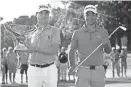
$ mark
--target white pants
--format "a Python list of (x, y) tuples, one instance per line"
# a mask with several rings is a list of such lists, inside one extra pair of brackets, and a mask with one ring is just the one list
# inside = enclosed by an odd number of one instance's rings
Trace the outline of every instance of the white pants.
[(57, 87), (57, 85), (58, 73), (57, 68), (55, 64), (51, 65), (49, 67), (41, 68), (29, 65), (28, 72), (28, 87), (43, 87), (44, 84), (44, 87)]

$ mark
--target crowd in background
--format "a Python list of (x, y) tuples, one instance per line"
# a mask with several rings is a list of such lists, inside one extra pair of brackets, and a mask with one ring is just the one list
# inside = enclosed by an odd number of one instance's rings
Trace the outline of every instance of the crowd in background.
[(115, 72), (117, 72), (117, 76), (120, 77), (120, 72), (123, 78), (124, 76), (127, 77), (127, 72), (126, 74), (127, 68), (127, 53), (126, 49), (122, 49), (121, 51), (117, 49), (113, 48), (112, 53), (109, 55), (104, 54), (103, 58), (105, 59), (105, 64), (103, 64), (107, 66), (105, 68), (106, 70), (109, 65), (109, 60), (110, 60), (112, 68), (112, 73), (113, 79), (115, 76)]
[(4, 83), (8, 84), (7, 80), (8, 82), (8, 74), (9, 76), (10, 83), (15, 83), (15, 78), (17, 70), (18, 69), (20, 69), (21, 79), (21, 83), (23, 83), (23, 74), (25, 71), (26, 77), (26, 83), (28, 80), (27, 81), (27, 76), (28, 62), (29, 54), (24, 52), (18, 52), (15, 50), (13, 49), (15, 48), (9, 47), (7, 48), (9, 49), (3, 48), (2, 53), (1, 59), (2, 61), (1, 60), (2, 66), (1, 65), (2, 73), (2, 84), (6, 84)]
[[(15, 83), (15, 76), (19, 73), (15, 73), (20, 69), (21, 79), (21, 83), (23, 83), (23, 76), (25, 72), (26, 79), (25, 77), (26, 81), (27, 84), (28, 80), (27, 74), (28, 66), (29, 54), (21, 51), (17, 51), (13, 48), (12, 47), (8, 47), (8, 49), (4, 48), (2, 50), (2, 62), (1, 60), (2, 64), (1, 68), (2, 70), (2, 84)], [(127, 72), (127, 54), (126, 49), (122, 49), (120, 52), (118, 49), (113, 48), (112, 52), (111, 54), (107, 54), (105, 53), (104, 52), (103, 57), (105, 61), (105, 63), (103, 65), (105, 69), (105, 73), (106, 72), (109, 65), (111, 64), (112, 68), (112, 74), (113, 78), (117, 76), (115, 76), (116, 73), (118, 77), (127, 77), (126, 70)], [(58, 58), (62, 58), (65, 60), (61, 60), (64, 62), (59, 63), (58, 68), (59, 75), (58, 76), (59, 81), (70, 81), (71, 79), (71, 76), (69, 75), (68, 74), (69, 65), (68, 60), (68, 53), (70, 48), (67, 48), (63, 47), (62, 46), (61, 51), (58, 55)], [(76, 51), (75, 57), (76, 61), (76, 66), (77, 64), (78, 62), (79, 64), (80, 58), (79, 60), (79, 55)], [(75, 80), (75, 76), (76, 75), (72, 76), (73, 77), (73, 80)], [(8, 81), (8, 76), (10, 81), (9, 83)], [(65, 57), (67, 58), (64, 58)], [(67, 63), (64, 63), (65, 62)], [(106, 78), (106, 75), (105, 76)]]

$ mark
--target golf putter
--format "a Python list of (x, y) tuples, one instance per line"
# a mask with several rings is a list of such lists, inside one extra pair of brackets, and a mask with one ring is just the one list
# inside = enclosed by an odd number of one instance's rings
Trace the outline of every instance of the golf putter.
[[(95, 51), (99, 49), (99, 46), (100, 48), (103, 44), (102, 42), (98, 47), (91, 52), (81, 63), (77, 65), (75, 69), (72, 71), (74, 72), (87, 60)], [(119, 29), (121, 29), (125, 31), (128, 29), (122, 26), (120, 26), (116, 28), (108, 37), (108, 38), (112, 38), (110, 37)]]

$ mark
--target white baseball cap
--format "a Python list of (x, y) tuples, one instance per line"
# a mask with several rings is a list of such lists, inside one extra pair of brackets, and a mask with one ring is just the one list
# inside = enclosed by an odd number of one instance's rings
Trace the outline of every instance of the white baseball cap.
[(97, 5), (87, 5), (84, 9), (84, 14), (88, 12), (88, 11), (95, 12), (93, 13), (97, 14)]
[(51, 8), (47, 5), (40, 5), (37, 12), (41, 12), (41, 11), (45, 10), (50, 12), (51, 10)]

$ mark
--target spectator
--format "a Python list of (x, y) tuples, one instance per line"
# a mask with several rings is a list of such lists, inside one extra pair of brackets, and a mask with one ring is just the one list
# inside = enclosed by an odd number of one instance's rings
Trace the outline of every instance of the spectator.
[(59, 53), (60, 66), (60, 73), (62, 77), (62, 81), (66, 81), (67, 72), (68, 66), (68, 56), (66, 52), (66, 48), (62, 47), (62, 50), (60, 54)]
[(7, 75), (8, 70), (7, 61), (7, 57), (6, 52), (7, 54), (7, 50), (8, 49), (4, 48), (3, 47), (2, 52), (1, 58), (2, 56), (1, 60), (2, 59), (1, 63), (2, 75), (2, 84), (5, 84), (5, 79), (6, 81), (6, 85), (8, 82), (7, 83), (8, 77), (8, 73)]
[(21, 52), (19, 56), (19, 65), (21, 66), (20, 70), (21, 78), (21, 83), (23, 83), (23, 75), (25, 71), (26, 78), (26, 82), (28, 82), (27, 72), (28, 68), (28, 62), (29, 54), (25, 52)]
[(120, 67), (119, 58), (120, 60), (119, 55), (119, 51), (118, 53), (117, 49), (113, 49), (113, 50), (110, 56), (111, 56), (112, 64), (112, 69), (113, 77), (115, 77), (115, 67), (116, 69), (118, 78), (120, 75)]
[[(9, 76), (11, 84), (12, 82), (15, 83), (15, 77), (17, 66), (17, 61), (18, 61), (16, 52), (14, 51), (12, 47), (10, 47), (8, 48), (9, 52), (7, 55), (7, 61), (9, 72)], [(13, 82), (12, 79), (12, 72), (13, 74)]]
[(120, 57), (121, 59), (121, 67), (122, 76), (123, 78), (123, 73), (124, 71), (126, 78), (127, 76), (126, 72), (127, 70), (127, 53), (125, 49), (124, 49), (122, 50), (121, 51)]

